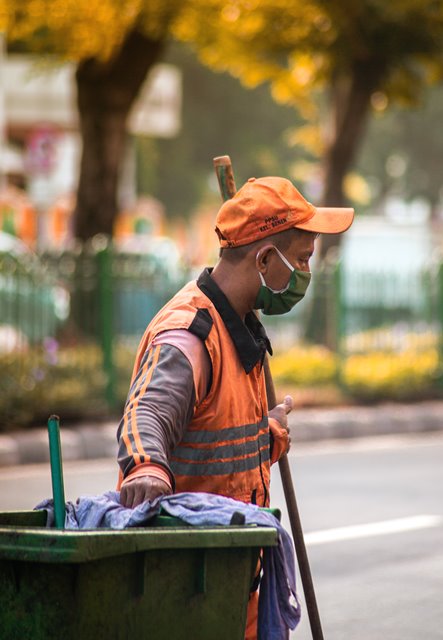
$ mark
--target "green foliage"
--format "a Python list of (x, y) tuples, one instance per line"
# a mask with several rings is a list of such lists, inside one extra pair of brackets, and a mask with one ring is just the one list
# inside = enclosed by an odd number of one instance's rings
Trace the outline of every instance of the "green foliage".
[(436, 383), (438, 374), (438, 353), (436, 348), (421, 352), (410, 350), (402, 353), (376, 352), (351, 356), (344, 363), (342, 373), (342, 380), (345, 387), (351, 395), (359, 399), (370, 400), (384, 399), (407, 400), (415, 399), (429, 392)]
[(420, 350), (410, 348), (400, 353), (391, 350), (377, 351), (351, 355), (342, 360), (335, 354), (325, 348), (316, 346), (301, 346), (292, 349), (271, 359), (271, 367), (276, 385), (283, 384), (286, 388), (293, 386), (295, 396), (298, 389), (315, 387), (320, 395), (322, 388), (338, 383), (348, 396), (355, 399), (365, 401), (396, 400), (410, 401), (437, 394), (440, 372), (437, 346)]
[[(353, 166), (364, 134), (369, 111), (381, 96), (389, 104), (417, 105), (425, 87), (441, 81), (443, 70), (443, 1), (404, 0), (348, 2), (344, 0), (292, 2), (286, 0), (242, 1), (220, 3), (215, 0), (208, 4), (204, 20), (197, 20), (197, 7), (192, 4), (186, 5), (181, 19), (174, 27), (174, 34), (195, 47), (204, 63), (216, 69), (229, 72), (250, 87), (269, 82), (275, 100), (294, 106), (308, 121), (307, 130), (292, 137), (294, 142), (321, 156), (323, 168), (317, 175), (323, 186), (322, 202), (326, 205), (344, 206), (347, 197), (356, 193), (355, 185), (344, 193), (344, 181)], [(335, 237), (323, 241), (322, 255), (340, 239)], [(301, 171), (313, 173), (312, 168), (298, 165), (292, 177), (300, 176)]]
[[(443, 87), (430, 88), (422, 97), (421, 102), (413, 109), (407, 109), (397, 106), (387, 109), (375, 115), (370, 124), (368, 134), (363, 145), (356, 169), (367, 178), (372, 186), (372, 210), (388, 195), (397, 195), (408, 200), (416, 198), (423, 198), (433, 206), (439, 203), (441, 196), (441, 173), (440, 166), (443, 153), (443, 130), (441, 126), (443, 115)], [(382, 106), (389, 106), (386, 101)]]
[(192, 213), (198, 204), (207, 197), (213, 196), (215, 201), (214, 210), (219, 205), (219, 196), (212, 165), (212, 157), (229, 153), (235, 163), (235, 173), (238, 186), (252, 176), (275, 175), (289, 175), (293, 158), (293, 150), (289, 148), (286, 139), (286, 129), (302, 122), (293, 109), (274, 103), (266, 87), (247, 89), (226, 73), (217, 74), (202, 65), (188, 47), (175, 43), (164, 60), (178, 66), (182, 73), (183, 81), (182, 127), (177, 137), (172, 140), (151, 141), (155, 146), (155, 155), (148, 145), (145, 153), (139, 146), (139, 159), (144, 161), (146, 166), (155, 165), (153, 169), (155, 176), (151, 193), (160, 199), (165, 205), (169, 216), (186, 216)]
[[(387, 100), (416, 105), (424, 87), (441, 80), (443, 71), (443, 0), (365, 0), (359, 3), (337, 0), (326, 3), (315, 0), (184, 0), (127, 0), (124, 4), (111, 0), (52, 0), (49, 12), (47, 0), (0, 0), (0, 29), (7, 34), (9, 45), (36, 52), (55, 54), (82, 64), (86, 61), (104, 70), (118, 60), (128, 36), (136, 31), (148, 38), (163, 43), (172, 39), (188, 43), (194, 48), (205, 65), (222, 72), (228, 72), (249, 88), (257, 87), (247, 100), (225, 75), (216, 78), (198, 68), (190, 56), (179, 48), (171, 57), (183, 67), (185, 79), (184, 134), (174, 141), (164, 141), (158, 144), (159, 169), (155, 170), (155, 158), (141, 168), (140, 188), (142, 192), (153, 189), (172, 215), (186, 215), (208, 190), (208, 175), (203, 168), (208, 166), (213, 155), (229, 153), (236, 158), (236, 166), (241, 182), (252, 174), (279, 173), (299, 179), (300, 171), (312, 173), (310, 166), (300, 167), (300, 151), (297, 155), (298, 168), (290, 167), (288, 157), (293, 151), (287, 151), (281, 137), (291, 119), (291, 111), (271, 109), (266, 84), (270, 87), (274, 99), (297, 109), (309, 122), (306, 130), (292, 137), (294, 142), (328, 158), (324, 175), (325, 197), (332, 200), (326, 204), (341, 205), (343, 180), (351, 167), (361, 138), (371, 97), (382, 94)], [(421, 166), (422, 191), (426, 190), (425, 169)], [(156, 154), (151, 148), (140, 156), (142, 163), (148, 153)]]
[[(105, 416), (108, 412), (105, 400), (105, 377), (103, 371), (101, 351), (97, 345), (90, 344), (80, 346), (66, 347), (55, 350), (30, 349), (23, 353), (17, 352), (0, 356), (0, 364), (2, 393), (0, 397), (0, 431), (46, 422), (48, 415), (55, 413), (66, 419)], [(118, 403), (123, 408), (129, 386), (134, 357), (134, 348), (123, 344), (116, 348), (117, 377), (116, 392)]]
[(41, 53), (55, 53), (72, 60), (94, 59), (105, 63), (118, 53), (128, 33), (136, 28), (153, 38), (164, 38), (173, 18), (180, 13), (181, 3), (177, 0), (128, 0), (123, 3), (112, 0), (37, 0), (0, 0), (0, 30), (8, 35), (8, 40), (13, 43), (26, 44), (27, 49)]
[[(340, 389), (340, 397), (362, 401), (398, 400), (409, 401), (438, 396), (442, 381), (437, 349), (435, 345), (423, 345), (423, 349), (409, 348), (402, 352), (383, 350), (351, 355), (342, 362), (334, 353), (321, 346), (298, 346), (271, 358), (271, 368), (277, 389), (281, 387), (295, 396), (310, 397), (310, 402), (321, 403), (322, 397), (329, 398), (334, 397), (333, 388)], [(105, 380), (100, 349), (93, 344), (47, 350), (34, 348), (22, 353), (0, 355), (0, 365), (2, 393), (0, 397), (0, 431), (40, 424), (44, 424), (50, 413), (60, 414), (64, 420), (102, 417), (110, 413), (105, 402)], [(115, 417), (119, 417), (128, 393), (135, 352), (134, 344), (120, 343), (116, 346), (116, 392), (118, 408)], [(309, 396), (310, 389), (315, 391)]]
[(284, 353), (273, 357), (270, 362), (273, 375), (276, 383), (291, 384), (295, 386), (309, 386), (329, 384), (336, 379), (337, 371), (337, 359), (336, 355), (324, 347), (318, 346), (307, 346), (305, 347), (297, 346)]
[(294, 105), (308, 117), (312, 116), (314, 107), (312, 100), (315, 90), (333, 88), (332, 101), (342, 101), (344, 95), (352, 92), (352, 79), (356, 71), (366, 69), (366, 81), (370, 84), (372, 72), (378, 68), (376, 86), (397, 99), (413, 102), (424, 85), (441, 78), (443, 58), (442, 53), (443, 1), (396, 0), (386, 3), (375, 0), (354, 3), (332, 0), (327, 3), (312, 0), (301, 2), (278, 0), (223, 2), (214, 0), (206, 5), (205, 20), (201, 19), (198, 3), (192, 2), (184, 5), (182, 14), (173, 27), (173, 35), (194, 45), (205, 64), (222, 71), (228, 70), (248, 86), (253, 86), (270, 81), (275, 99)]

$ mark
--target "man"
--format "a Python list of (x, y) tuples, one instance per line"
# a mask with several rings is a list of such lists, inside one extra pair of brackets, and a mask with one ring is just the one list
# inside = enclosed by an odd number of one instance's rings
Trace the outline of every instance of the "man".
[(139, 346), (130, 391), (118, 432), (121, 502), (130, 507), (174, 491), (205, 491), (264, 506), (269, 505), (270, 465), (289, 449), (287, 414), (292, 408), (292, 398), (288, 395), (282, 403), (268, 412), (263, 370), (266, 350), (272, 354), (270, 343), (254, 311), (261, 308), (264, 314), (280, 314), (289, 311), (304, 295), (310, 280), (309, 262), (314, 250), (314, 241), (319, 233), (341, 233), (352, 224), (353, 209), (320, 209), (307, 202), (290, 181), (276, 176), (249, 180), (232, 199), (223, 204), (216, 217), (216, 230), (221, 247), (220, 259), (212, 271), (206, 268), (197, 280), (188, 284), (172, 298), (150, 323)]

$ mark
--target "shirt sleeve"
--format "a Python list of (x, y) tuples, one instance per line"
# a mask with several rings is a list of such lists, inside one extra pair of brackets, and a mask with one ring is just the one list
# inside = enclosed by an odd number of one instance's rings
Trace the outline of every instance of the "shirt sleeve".
[(136, 376), (132, 383), (117, 434), (119, 443), (118, 459), (122, 478), (127, 478), (144, 469), (149, 476), (149, 464), (161, 466), (168, 473), (173, 487), (174, 478), (168, 462), (171, 452), (180, 441), (187, 426), (192, 418), (195, 408), (202, 399), (202, 385), (200, 381), (199, 370), (203, 370), (203, 384), (207, 381), (210, 364), (209, 357), (201, 340), (195, 336), (189, 335), (200, 343), (201, 349), (192, 349), (192, 354), (170, 342), (177, 342), (172, 332), (165, 332), (160, 340), (153, 342), (145, 353)]
[(288, 431), (282, 427), (278, 421), (274, 418), (269, 417), (270, 439), (270, 444), (271, 464), (278, 462), (283, 455), (288, 452), (289, 445), (290, 443)]
[(176, 329), (163, 332), (157, 335), (151, 345), (162, 344), (169, 344), (178, 348), (189, 361), (193, 371), (194, 387), (196, 398), (195, 402), (198, 407), (206, 396), (211, 382), (212, 368), (208, 352), (202, 340), (187, 330), (183, 329)]

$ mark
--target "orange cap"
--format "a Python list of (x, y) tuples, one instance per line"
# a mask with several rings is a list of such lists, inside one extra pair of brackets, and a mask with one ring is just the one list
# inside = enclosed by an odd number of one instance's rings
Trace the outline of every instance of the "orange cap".
[(345, 231), (351, 226), (355, 211), (351, 208), (336, 208), (316, 207), (305, 199), (288, 179), (277, 177), (265, 177), (263, 178), (251, 178), (237, 192), (234, 197), (224, 203), (217, 214), (215, 229), (222, 247), (234, 247), (251, 243), (290, 228), (296, 228), (317, 233), (340, 233)]

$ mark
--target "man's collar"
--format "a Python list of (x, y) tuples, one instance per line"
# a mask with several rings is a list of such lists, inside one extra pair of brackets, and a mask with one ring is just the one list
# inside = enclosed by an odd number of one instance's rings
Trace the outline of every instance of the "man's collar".
[(246, 315), (244, 323), (233, 308), (225, 295), (210, 275), (212, 269), (205, 269), (198, 278), (197, 284), (201, 291), (211, 300), (222, 319), (231, 338), (234, 344), (243, 367), (248, 374), (258, 362), (263, 360), (266, 350), (272, 355), (272, 348), (263, 326), (258, 319), (255, 313), (251, 311)]

